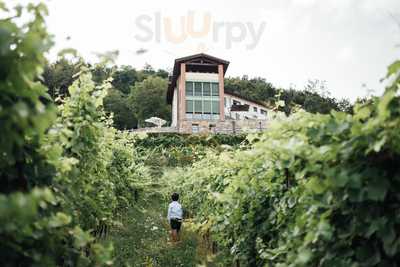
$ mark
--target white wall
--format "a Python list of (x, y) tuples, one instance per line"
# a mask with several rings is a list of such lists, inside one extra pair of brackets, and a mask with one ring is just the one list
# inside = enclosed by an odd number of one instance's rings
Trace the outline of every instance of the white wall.
[[(245, 117), (252, 119), (267, 120), (272, 112), (268, 109), (263, 106), (247, 100), (225, 93), (225, 97), (227, 100), (227, 104), (224, 108), (225, 112), (225, 116), (229, 116), (233, 119), (245, 120)], [(219, 82), (219, 75), (215, 73), (202, 73), (186, 72), (186, 81), (198, 81)], [(172, 105), (172, 121), (171, 126), (176, 128), (178, 117), (178, 89), (180, 80), (178, 76), (177, 82), (177, 86), (174, 90)], [(249, 111), (247, 112), (231, 112), (230, 108), (233, 103), (233, 100), (239, 101), (242, 105), (246, 104), (250, 106)], [(267, 111), (267, 115), (260, 114), (262, 109)], [(257, 106), (257, 113), (252, 109)]]
[[(229, 116), (233, 119), (238, 119), (242, 120), (246, 117), (250, 118), (251, 119), (257, 119), (266, 120), (268, 119), (268, 115), (271, 111), (266, 108), (265, 107), (255, 103), (229, 94), (230, 93), (225, 93), (226, 103), (224, 107), (225, 111), (225, 116)], [(230, 109), (233, 104), (233, 100), (239, 101), (242, 105), (249, 105), (250, 107), (248, 112), (235, 112), (230, 110)], [(267, 111), (267, 115), (265, 115), (261, 114), (261, 109)], [(257, 108), (257, 112), (253, 111), (255, 106)]]
[(186, 81), (196, 81), (215, 82), (219, 82), (219, 75), (216, 73), (204, 73), (190, 72), (186, 72)]
[(172, 127), (176, 127), (177, 126), (178, 114), (178, 91), (176, 87), (174, 90), (172, 104), (172, 120), (171, 125)]

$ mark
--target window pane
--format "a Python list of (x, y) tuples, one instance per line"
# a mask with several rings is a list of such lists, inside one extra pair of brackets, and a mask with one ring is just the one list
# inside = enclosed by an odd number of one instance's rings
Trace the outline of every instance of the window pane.
[(194, 91), (195, 89), (194, 94), (196, 96), (202, 96), (202, 83), (200, 82), (195, 82), (194, 85), (195, 86)]
[(218, 83), (212, 83), (212, 96), (219, 96), (219, 88)]
[(199, 125), (197, 124), (192, 124), (192, 132), (195, 133), (199, 132)]
[(202, 117), (204, 120), (211, 120), (211, 114), (203, 114)]
[(195, 100), (194, 103), (194, 112), (196, 113), (200, 113), (201, 115), (202, 111), (202, 101), (200, 100)]
[(219, 101), (212, 101), (212, 113), (215, 114), (219, 114)]
[(219, 120), (220, 119), (220, 115), (218, 114), (216, 115), (212, 115), (212, 119), (215, 120)]
[(203, 96), (211, 96), (211, 84), (206, 82), (204, 83), (203, 84)]
[(193, 100), (186, 100), (186, 113), (193, 113)]
[(189, 96), (193, 96), (193, 82), (186, 82), (185, 87), (186, 95)]
[(193, 117), (194, 120), (201, 120), (202, 118), (202, 114), (194, 114)]
[(204, 113), (208, 113), (208, 114), (212, 112), (211, 105), (212, 105), (210, 100), (204, 100), (203, 104), (204, 106), (203, 105), (204, 111)]

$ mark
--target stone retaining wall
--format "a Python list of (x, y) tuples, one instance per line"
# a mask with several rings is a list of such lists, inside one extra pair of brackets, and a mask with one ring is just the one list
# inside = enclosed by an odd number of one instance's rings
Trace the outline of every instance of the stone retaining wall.
[(147, 127), (143, 128), (140, 128), (132, 130), (131, 131), (131, 132), (142, 133), (177, 133), (178, 131), (179, 130), (175, 127)]
[(263, 131), (267, 128), (268, 124), (268, 120), (258, 120), (255, 119), (251, 120), (236, 120), (214, 121), (197, 121), (193, 120), (187, 121), (181, 121), (180, 128), (174, 127), (149, 127), (132, 130), (132, 132), (157, 133), (183, 133), (187, 134), (198, 133), (215, 133), (232, 134), (236, 134), (250, 132), (258, 132)]
[(252, 120), (236, 120), (214, 121), (216, 122), (208, 121), (196, 121), (194, 120), (181, 122), (179, 129), (180, 133), (216, 133), (235, 134), (245, 132), (253, 132), (262, 131), (267, 128), (268, 120), (258, 120), (254, 119)]

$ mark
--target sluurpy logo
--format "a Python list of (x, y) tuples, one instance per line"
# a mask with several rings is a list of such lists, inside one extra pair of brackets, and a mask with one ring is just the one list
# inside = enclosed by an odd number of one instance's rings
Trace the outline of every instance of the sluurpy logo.
[[(195, 20), (195, 11), (188, 11), (186, 16), (180, 16), (178, 19), (170, 16), (164, 16), (159, 12), (149, 15), (143, 14), (137, 17), (135, 21), (136, 27), (139, 32), (135, 35), (135, 39), (142, 42), (155, 42), (160, 43), (164, 41), (176, 44), (180, 44), (190, 39), (196, 39), (202, 42), (207, 39), (215, 43), (223, 43), (226, 49), (232, 48), (234, 44), (243, 43), (247, 50), (254, 49), (258, 44), (266, 28), (266, 22), (262, 21), (258, 26), (251, 22), (229, 21), (216, 21), (210, 13), (206, 13), (202, 14), (202, 20)], [(175, 28), (179, 30), (174, 31)]]

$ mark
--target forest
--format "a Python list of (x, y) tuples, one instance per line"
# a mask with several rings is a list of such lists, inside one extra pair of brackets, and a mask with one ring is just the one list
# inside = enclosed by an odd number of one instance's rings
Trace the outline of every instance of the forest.
[[(45, 56), (54, 43), (44, 20), (48, 11), (44, 3), (12, 7), (0, 0), (0, 9), (6, 16), (0, 20), (0, 265), (6, 267), (19, 266), (117, 266), (170, 267), (177, 266), (280, 266), (318, 266), (325, 267), (398, 266), (400, 261), (400, 105), (400, 59), (388, 67), (386, 76), (387, 86), (383, 94), (351, 104), (346, 100), (337, 100), (323, 93), (324, 83), (311, 81), (304, 90), (278, 89), (262, 78), (226, 78), (227, 90), (274, 105), (278, 97), (285, 100), (285, 106), (279, 106), (288, 116), (279, 116), (265, 132), (242, 135), (225, 135), (137, 134), (126, 130), (140, 126), (149, 114), (168, 119), (170, 112), (164, 101), (168, 72), (146, 66), (143, 70), (114, 66), (112, 60), (89, 64), (80, 58), (75, 61), (63, 59), (51, 64)], [(172, 192), (180, 193), (185, 215), (181, 242), (173, 245), (168, 239), (167, 207)], [(147, 109), (146, 100), (158, 109)]]

